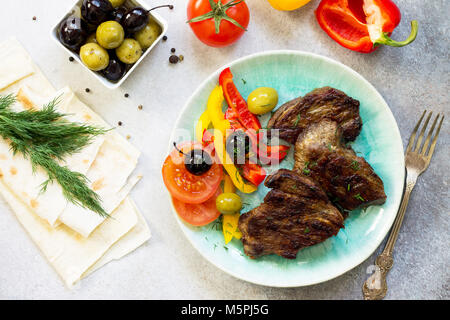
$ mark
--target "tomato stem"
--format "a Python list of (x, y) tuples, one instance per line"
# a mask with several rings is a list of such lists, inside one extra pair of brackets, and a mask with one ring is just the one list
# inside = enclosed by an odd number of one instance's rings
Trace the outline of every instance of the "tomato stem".
[(223, 5), (222, 0), (218, 0), (217, 4), (214, 0), (209, 0), (211, 8), (211, 11), (207, 13), (194, 18), (187, 21), (187, 23), (193, 23), (202, 21), (210, 19), (214, 19), (215, 25), (215, 30), (216, 34), (220, 34), (220, 25), (223, 19), (246, 31), (248, 30), (245, 28), (235, 20), (228, 16), (226, 13), (227, 10), (239, 4), (245, 0), (233, 0)]

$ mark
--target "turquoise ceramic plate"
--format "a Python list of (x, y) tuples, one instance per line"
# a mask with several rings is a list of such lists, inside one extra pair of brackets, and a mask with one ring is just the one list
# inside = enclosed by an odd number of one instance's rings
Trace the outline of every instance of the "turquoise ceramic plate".
[[(373, 86), (356, 72), (342, 64), (328, 58), (309, 53), (293, 51), (272, 51), (245, 57), (230, 64), (237, 87), (245, 98), (256, 88), (262, 86), (273, 87), (278, 91), (281, 104), (319, 87), (330, 86), (341, 90), (361, 102), (360, 113), (363, 120), (363, 129), (353, 146), (373, 167), (384, 183), (388, 201), (382, 206), (373, 206), (365, 210), (353, 211), (345, 222), (345, 226), (336, 237), (331, 238), (320, 244), (301, 250), (295, 260), (289, 260), (273, 255), (254, 260), (244, 256), (242, 243), (235, 239), (226, 246), (220, 228), (213, 224), (199, 228), (189, 226), (181, 221), (174, 211), (181, 228), (196, 249), (208, 260), (222, 270), (240, 279), (262, 285), (278, 287), (294, 287), (310, 285), (329, 280), (342, 274), (360, 264), (372, 254), (387, 234), (394, 220), (401, 199), (404, 183), (404, 161), (402, 140), (395, 120), (387, 104)], [(171, 141), (194, 140), (194, 125), (205, 108), (209, 94), (217, 83), (221, 68), (207, 79), (191, 97), (177, 120)], [(268, 189), (261, 186), (256, 194), (243, 196), (244, 207), (242, 213), (260, 204)], [(281, 163), (282, 167), (293, 168), (292, 151), (287, 160)]]

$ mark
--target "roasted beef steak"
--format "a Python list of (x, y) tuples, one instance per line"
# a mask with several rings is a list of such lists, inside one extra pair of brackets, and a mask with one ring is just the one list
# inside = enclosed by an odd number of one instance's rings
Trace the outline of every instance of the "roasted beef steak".
[(354, 140), (361, 131), (362, 123), (359, 113), (359, 102), (349, 97), (341, 91), (328, 87), (315, 90), (303, 97), (290, 101), (278, 109), (269, 122), (268, 129), (280, 129), (280, 137), (295, 144), (295, 163), (293, 171), (282, 169), (266, 178), (265, 185), (271, 189), (260, 206), (242, 215), (239, 220), (239, 228), (243, 235), (244, 252), (253, 259), (268, 254), (276, 254), (285, 258), (294, 259), (300, 249), (319, 243), (338, 233), (343, 226), (344, 217), (348, 211), (365, 206), (384, 203), (386, 199), (383, 183), (369, 164), (344, 143)]
[(362, 122), (359, 113), (359, 101), (348, 96), (342, 91), (329, 87), (322, 87), (314, 90), (303, 97), (300, 97), (284, 104), (277, 110), (271, 118), (268, 124), (268, 129), (279, 129), (279, 137), (293, 144), (300, 133), (314, 123), (317, 123), (324, 119), (330, 119), (335, 121), (339, 124), (343, 131), (343, 136), (346, 141), (353, 141), (360, 133), (362, 126)]
[(386, 199), (383, 182), (374, 171), (364, 158), (357, 156), (351, 147), (347, 147), (342, 143), (343, 139), (343, 132), (336, 122), (328, 120), (324, 120), (320, 122), (311, 125), (299, 135), (295, 147), (295, 162), (294, 169), (297, 173), (305, 175), (317, 182), (335, 204), (342, 210), (350, 211), (360, 207), (384, 203)]
[(254, 258), (270, 254), (275, 254), (290, 259), (295, 259), (298, 251), (303, 248), (319, 243), (336, 234), (343, 226), (343, 216), (332, 204), (325, 193), (313, 180), (308, 177), (297, 174), (291, 170), (281, 169), (266, 179), (265, 185), (272, 189), (266, 196), (263, 203), (256, 208), (242, 215), (239, 220), (239, 228), (243, 235), (242, 240), (245, 252), (249, 257)]

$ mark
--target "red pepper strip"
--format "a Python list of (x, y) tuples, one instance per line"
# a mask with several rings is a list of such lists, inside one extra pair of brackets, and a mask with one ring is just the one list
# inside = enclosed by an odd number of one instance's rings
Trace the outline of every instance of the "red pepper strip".
[(202, 142), (202, 143), (204, 147), (209, 147), (212, 143), (212, 148), (214, 148), (214, 137), (206, 128), (203, 133)]
[(266, 146), (267, 150), (265, 153), (268, 155), (262, 155), (263, 153), (264, 148), (265, 147), (261, 148), (261, 144), (260, 142), (260, 147), (258, 151), (258, 156), (260, 160), (264, 163), (270, 164), (276, 161), (281, 162), (287, 155), (289, 151), (290, 147), (285, 145), (271, 146)]
[(219, 82), (222, 87), (225, 98), (228, 104), (233, 110), (237, 115), (239, 120), (245, 128), (250, 129), (257, 131), (262, 128), (258, 118), (248, 110), (247, 102), (242, 96), (237, 89), (233, 81), (233, 75), (231, 72), (230, 68), (227, 68), (220, 73)]
[(341, 45), (351, 50), (366, 53), (372, 52), (381, 44), (397, 47), (405, 46), (414, 41), (417, 35), (418, 25), (414, 19), (411, 23), (411, 34), (405, 41), (399, 42), (391, 39), (390, 36), (401, 20), (401, 14), (397, 6), (390, 0), (322, 0), (315, 13), (320, 26), (328, 35)]
[(248, 164), (243, 165), (242, 172), (243, 177), (252, 183), (257, 186), (261, 184), (264, 180), (266, 176), (266, 171), (260, 166), (256, 164), (250, 163), (246, 163)]

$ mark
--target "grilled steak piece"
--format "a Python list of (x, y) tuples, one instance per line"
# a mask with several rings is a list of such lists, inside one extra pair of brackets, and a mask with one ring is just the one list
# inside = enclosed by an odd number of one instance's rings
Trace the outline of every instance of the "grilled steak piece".
[(244, 251), (249, 257), (254, 258), (270, 254), (276, 254), (288, 259), (295, 259), (298, 251), (303, 248), (319, 243), (336, 234), (343, 226), (343, 218), (340, 212), (333, 206), (324, 192), (312, 179), (297, 174), (291, 170), (281, 169), (267, 178), (265, 184), (268, 188), (273, 188), (266, 196), (263, 203), (256, 208), (240, 216), (239, 223), (239, 228), (243, 235), (242, 240), (244, 247)]
[(359, 115), (359, 101), (348, 96), (342, 91), (329, 87), (322, 87), (314, 90), (303, 97), (300, 97), (284, 104), (274, 114), (268, 124), (268, 129), (279, 129), (279, 137), (293, 144), (300, 133), (313, 123), (317, 123), (324, 119), (331, 119), (337, 122), (343, 128), (343, 138), (347, 141), (353, 141), (359, 134), (362, 128), (362, 121)]
[(343, 134), (341, 129), (336, 122), (328, 120), (323, 120), (322, 122), (311, 125), (308, 129), (304, 130), (298, 137), (295, 147), (295, 162), (294, 171), (306, 175), (316, 181), (323, 189), (335, 204), (342, 210), (353, 210), (357, 208), (384, 203), (386, 199), (383, 182), (374, 171), (364, 158), (358, 157), (351, 148), (345, 146), (341, 143)]

